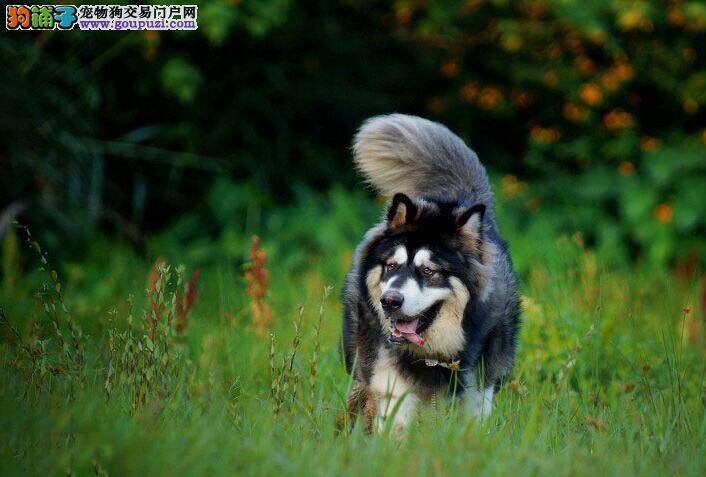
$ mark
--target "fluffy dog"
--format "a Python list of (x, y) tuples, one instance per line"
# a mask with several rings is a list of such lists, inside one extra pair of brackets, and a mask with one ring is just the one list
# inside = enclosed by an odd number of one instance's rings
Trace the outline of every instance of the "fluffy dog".
[(353, 148), (355, 162), (362, 175), (380, 192), (392, 199), (382, 220), (368, 231), (357, 248), (343, 290), (344, 313), (342, 331), (342, 352), (348, 372), (354, 374), (354, 386), (348, 398), (349, 417), (352, 421), (362, 410), (370, 430), (381, 429), (389, 419), (396, 430), (405, 429), (418, 404), (453, 390), (462, 398), (474, 416), (486, 416), (491, 412), (493, 395), (513, 365), (519, 319), (517, 282), (507, 248), (498, 231), (491, 188), (484, 168), (473, 151), (443, 125), (413, 116), (393, 114), (368, 119), (355, 136)]

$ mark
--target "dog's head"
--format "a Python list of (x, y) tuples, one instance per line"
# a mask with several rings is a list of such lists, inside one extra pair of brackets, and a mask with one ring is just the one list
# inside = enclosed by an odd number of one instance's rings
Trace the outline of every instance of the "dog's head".
[(487, 249), (484, 245), (483, 223), (485, 206), (481, 204), (461, 204), (429, 199), (414, 200), (403, 194), (396, 194), (388, 210), (384, 229), (367, 257), (366, 284), (372, 304), (378, 313), (391, 342), (428, 351), (431, 355), (448, 356), (456, 353), (465, 342), (461, 322), (468, 302), (482, 293)]

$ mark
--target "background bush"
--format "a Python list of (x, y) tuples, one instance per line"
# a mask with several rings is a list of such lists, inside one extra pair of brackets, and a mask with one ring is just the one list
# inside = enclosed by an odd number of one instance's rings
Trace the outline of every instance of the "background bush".
[(276, 230), (282, 206), (312, 207), (331, 196), (328, 191), (361, 188), (351, 168), (348, 146), (355, 128), (369, 115), (395, 111), (419, 114), (444, 122), (469, 142), (492, 171), (500, 192), (509, 203), (506, 226), (524, 230), (542, 224), (544, 234), (581, 231), (583, 240), (619, 262), (640, 257), (659, 264), (678, 263), (691, 267), (704, 259), (703, 237), (706, 230), (706, 112), (706, 63), (702, 46), (706, 40), (706, 6), (700, 2), (676, 1), (403, 1), (292, 2), (288, 0), (200, 1), (198, 32), (7, 32), (0, 40), (2, 87), (0, 121), (4, 218), (22, 209), (21, 219), (35, 226), (47, 245), (71, 256), (79, 253), (97, 230), (114, 233), (144, 249), (146, 235), (176, 228), (184, 239), (231, 237)]

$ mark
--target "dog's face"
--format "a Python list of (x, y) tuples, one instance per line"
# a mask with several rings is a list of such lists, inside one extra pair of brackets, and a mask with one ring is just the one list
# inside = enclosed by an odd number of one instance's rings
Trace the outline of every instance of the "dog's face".
[(451, 356), (465, 344), (461, 323), (466, 306), (478, 282), (473, 265), (482, 245), (482, 222), (484, 206), (463, 207), (458, 205), (431, 201), (414, 201), (398, 193), (388, 211), (386, 228), (380, 239), (370, 252), (367, 262), (366, 281), (371, 303), (376, 310), (390, 341), (417, 351), (426, 350), (430, 355)]
[(384, 260), (380, 289), (381, 294), (380, 302), (384, 315), (390, 320), (391, 330), (390, 339), (395, 342), (403, 342), (408, 341), (421, 347), (424, 342), (421, 334), (431, 323), (438, 311), (442, 302), (452, 295), (453, 291), (449, 282), (450, 275), (448, 269), (443, 267), (432, 255), (430, 248), (424, 247), (415, 248), (405, 244), (399, 244), (391, 255)]

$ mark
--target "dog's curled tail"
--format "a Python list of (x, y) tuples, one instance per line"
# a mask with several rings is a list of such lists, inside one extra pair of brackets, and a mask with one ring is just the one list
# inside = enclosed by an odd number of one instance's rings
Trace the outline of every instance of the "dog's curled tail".
[(486, 172), (476, 155), (460, 138), (443, 125), (419, 117), (401, 114), (390, 114), (370, 118), (364, 122), (354, 138), (353, 149), (355, 164), (366, 180), (384, 195), (391, 196), (399, 192), (415, 197), (434, 197), (452, 200), (473, 200), (484, 203), (489, 207), (492, 203), (492, 195)]

